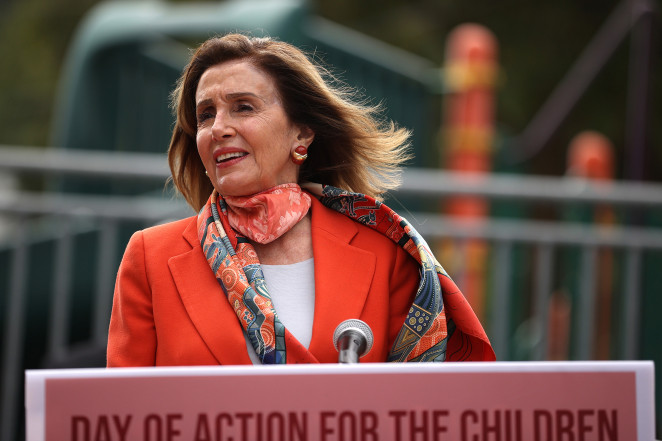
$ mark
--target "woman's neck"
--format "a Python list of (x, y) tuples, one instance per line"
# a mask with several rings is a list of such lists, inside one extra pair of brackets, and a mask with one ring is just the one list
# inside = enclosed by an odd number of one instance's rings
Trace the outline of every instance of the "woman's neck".
[(262, 244), (251, 241), (259, 259), (260, 263), (270, 265), (283, 265), (297, 263), (312, 258), (313, 254), (311, 230), (311, 215), (310, 212), (304, 217), (290, 230), (274, 241), (267, 244)]

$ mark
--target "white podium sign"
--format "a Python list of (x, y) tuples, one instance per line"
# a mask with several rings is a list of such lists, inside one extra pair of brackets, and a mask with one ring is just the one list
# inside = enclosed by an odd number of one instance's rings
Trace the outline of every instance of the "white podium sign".
[(26, 409), (27, 441), (272, 441), (484, 441), (650, 441), (654, 439), (654, 386), (652, 362), (550, 362), (514, 363), (487, 363), (391, 364), (197, 367), (51, 370), (26, 371)]

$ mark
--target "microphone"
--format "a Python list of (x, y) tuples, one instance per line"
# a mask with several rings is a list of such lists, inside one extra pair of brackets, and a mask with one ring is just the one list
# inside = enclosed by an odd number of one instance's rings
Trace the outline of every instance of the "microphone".
[(359, 363), (359, 358), (370, 352), (373, 342), (373, 334), (369, 326), (363, 321), (356, 319), (349, 319), (340, 323), (334, 331), (333, 340), (335, 348), (339, 351), (338, 363)]

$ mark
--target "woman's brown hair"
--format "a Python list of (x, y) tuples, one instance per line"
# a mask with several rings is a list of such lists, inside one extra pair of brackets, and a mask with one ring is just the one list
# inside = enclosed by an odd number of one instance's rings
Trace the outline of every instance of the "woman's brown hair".
[(172, 95), (172, 104), (176, 111), (176, 121), (168, 153), (168, 159), (174, 184), (194, 209), (199, 210), (206, 202), (213, 189), (198, 154), (196, 144), (197, 123), (195, 105), (195, 94), (200, 77), (208, 68), (227, 61), (245, 59), (272, 77), (275, 83), (286, 113), (293, 123), (310, 128), (316, 134), (309, 148), (307, 161), (301, 166), (299, 180), (328, 184), (350, 191), (367, 194), (379, 198), (386, 191), (397, 187), (399, 183), (398, 169), (407, 158), (409, 132), (381, 119), (378, 107), (352, 100), (355, 92), (347, 87), (337, 86), (338, 82), (323, 68), (314, 64), (297, 48), (289, 44), (271, 39), (250, 37), (240, 34), (229, 34), (207, 40), (195, 52), (182, 74)]

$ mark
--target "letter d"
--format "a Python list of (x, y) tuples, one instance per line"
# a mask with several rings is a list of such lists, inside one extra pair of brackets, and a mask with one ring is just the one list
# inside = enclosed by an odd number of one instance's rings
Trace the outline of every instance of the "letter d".
[[(88, 441), (90, 438), (90, 423), (87, 417), (81, 416), (72, 416), (71, 425), (71, 431), (72, 441)], [(83, 434), (82, 436), (78, 435), (82, 432)]]
[[(534, 441), (552, 441), (552, 418), (550, 412), (545, 410), (534, 410)], [(546, 435), (543, 439), (543, 435), (540, 430), (543, 429), (543, 433)], [(543, 420), (546, 422), (543, 428)]]

